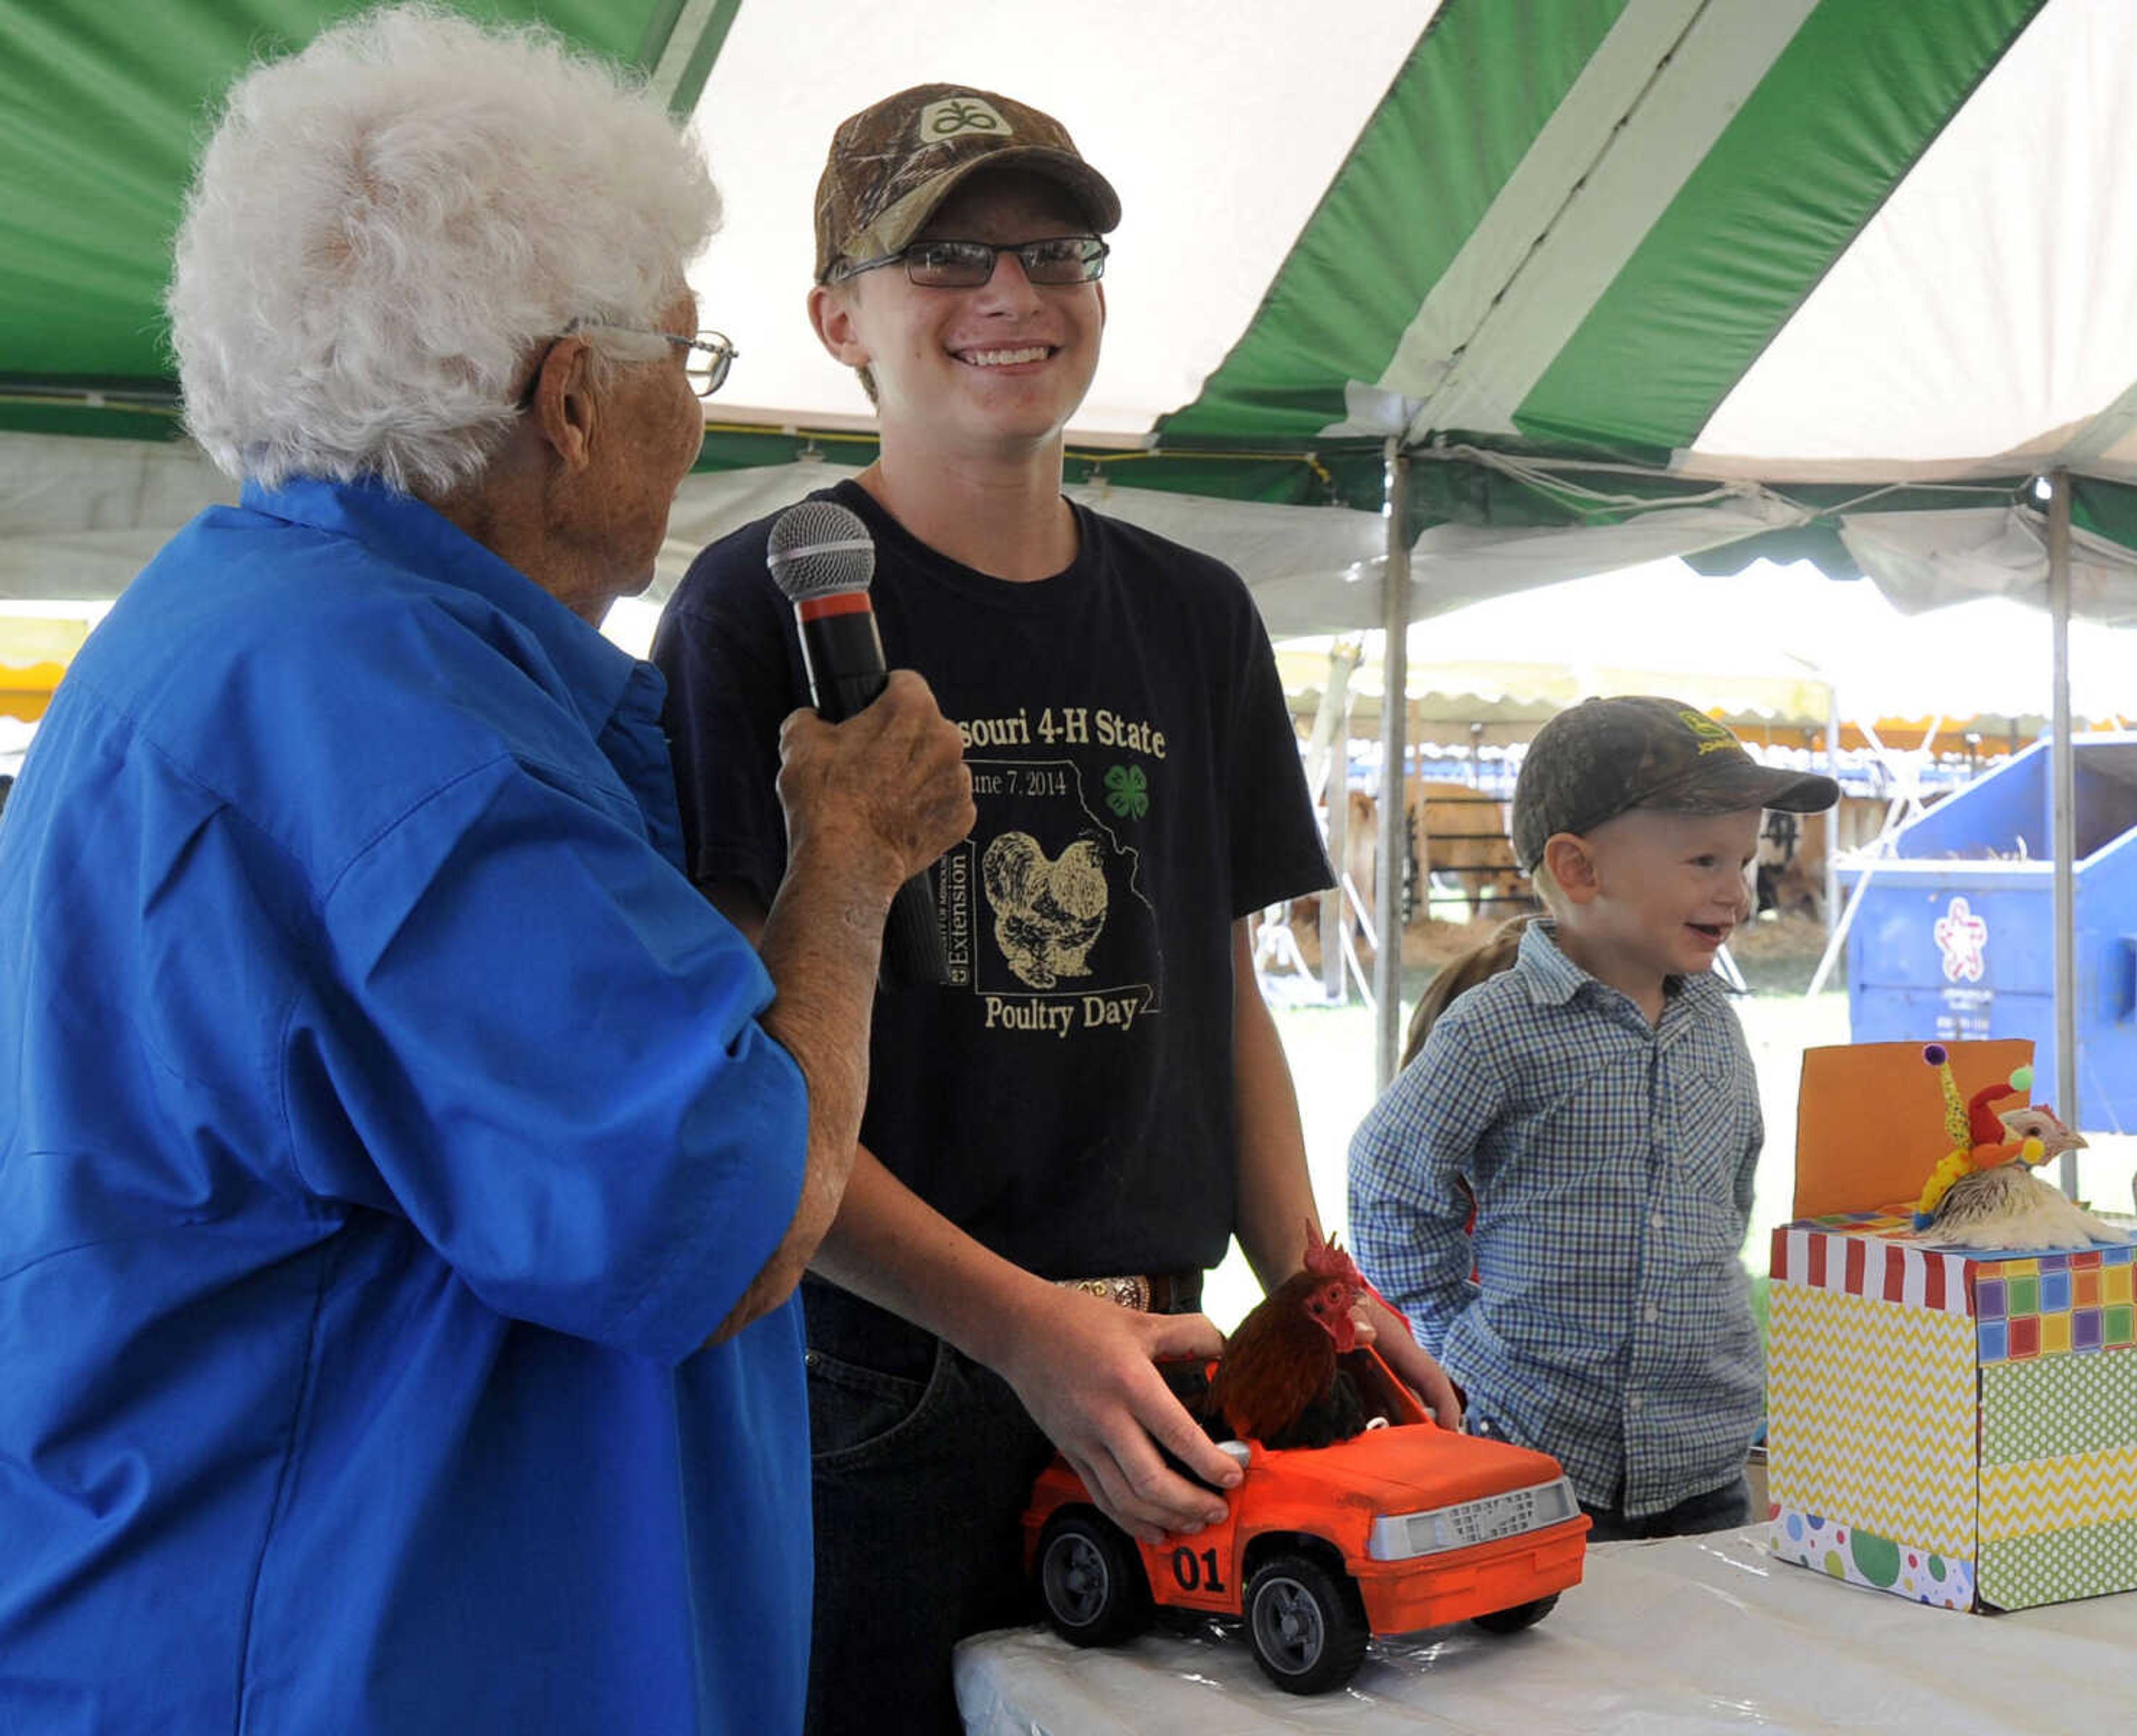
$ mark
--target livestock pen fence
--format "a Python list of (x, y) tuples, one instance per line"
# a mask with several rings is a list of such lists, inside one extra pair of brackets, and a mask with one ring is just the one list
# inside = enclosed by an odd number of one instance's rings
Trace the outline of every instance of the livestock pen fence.
[[(1406, 841), (1400, 907), (1405, 925), (1431, 914), (1430, 883), (1434, 878), (1451, 883), (1473, 918), (1493, 905), (1512, 906), (1526, 902), (1526, 897), (1507, 896), (1521, 877), (1515, 871), (1506, 805), (1498, 796), (1485, 790), (1437, 782), (1410, 785), (1419, 797), (1404, 801), (1404, 832)], [(1497, 912), (1502, 916), (1512, 913), (1510, 907)]]

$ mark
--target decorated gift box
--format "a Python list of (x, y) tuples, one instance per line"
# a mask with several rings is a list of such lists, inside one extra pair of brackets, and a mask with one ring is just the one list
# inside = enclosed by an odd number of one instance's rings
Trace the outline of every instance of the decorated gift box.
[[(2038, 1135), (2055, 1121), (2026, 1113), (2030, 1043), (2003, 1039), (1930, 1048), (1906, 1043), (1855, 1045), (1806, 1053), (1799, 1103), (1795, 1220), (1774, 1233), (1769, 1297), (1769, 1487), (1774, 1554), (1837, 1578), (1950, 1607), (2013, 1609), (2137, 1588), (2137, 1249), (2121, 1239), (2130, 1226), (2077, 1213), (2027, 1169), (2045, 1161)], [(1999, 1230), (2036, 1245), (1996, 1247)]]

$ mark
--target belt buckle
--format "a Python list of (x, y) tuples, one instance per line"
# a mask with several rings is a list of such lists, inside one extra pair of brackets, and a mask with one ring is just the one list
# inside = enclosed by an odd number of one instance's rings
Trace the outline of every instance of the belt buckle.
[(1147, 1313), (1151, 1311), (1151, 1291), (1149, 1278), (1140, 1274), (1059, 1281), (1061, 1287), (1094, 1296), (1133, 1311)]

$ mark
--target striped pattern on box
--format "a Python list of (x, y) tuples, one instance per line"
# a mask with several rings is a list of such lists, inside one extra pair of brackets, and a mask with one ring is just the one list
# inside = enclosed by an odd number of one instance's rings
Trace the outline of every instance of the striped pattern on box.
[(1981, 1473), (1980, 1535), (1984, 1544), (2102, 1523), (2125, 1523), (2137, 1520), (2137, 1448), (2125, 1447), (2109, 1453), (2067, 1456), (2006, 1466), (1984, 1465)]
[(1774, 1280), (1868, 1299), (1900, 1302), (1940, 1313), (1969, 1315), (1966, 1255), (1925, 1248), (1891, 1238), (1909, 1234), (1908, 1219), (1887, 1213), (1858, 1213), (1803, 1220), (1778, 1228), (1773, 1235), (1771, 1270)]

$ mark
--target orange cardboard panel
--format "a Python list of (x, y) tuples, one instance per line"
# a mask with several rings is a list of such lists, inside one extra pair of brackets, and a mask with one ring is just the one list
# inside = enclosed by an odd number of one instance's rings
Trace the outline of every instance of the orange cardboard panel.
[[(1798, 1106), (1794, 1215), (1797, 1218), (1872, 1210), (1915, 1199), (1949, 1147), (1938, 1070), (1923, 1059), (1923, 1043), (1844, 1044), (1804, 1052)], [(1966, 1097), (2032, 1062), (2034, 1045), (2029, 1038), (1999, 1038), (1945, 1043), (1959, 1088)]]

